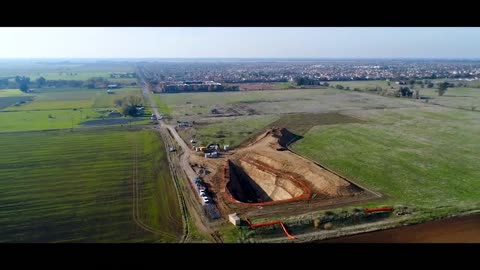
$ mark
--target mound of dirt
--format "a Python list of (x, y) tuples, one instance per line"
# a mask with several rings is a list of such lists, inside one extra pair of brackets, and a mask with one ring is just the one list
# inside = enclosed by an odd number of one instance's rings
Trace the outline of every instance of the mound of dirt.
[(273, 128), (272, 130), (271, 128), (272, 135), (273, 137), (278, 138), (278, 142), (281, 146), (286, 147), (293, 142), (302, 138), (302, 136), (297, 135), (291, 132), (285, 128)]

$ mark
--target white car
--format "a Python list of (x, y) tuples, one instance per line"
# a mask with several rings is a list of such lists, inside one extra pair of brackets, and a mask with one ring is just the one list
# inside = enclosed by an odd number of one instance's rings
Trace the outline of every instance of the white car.
[(202, 197), (203, 202), (205, 203), (209, 203), (210, 202), (209, 198), (206, 197)]

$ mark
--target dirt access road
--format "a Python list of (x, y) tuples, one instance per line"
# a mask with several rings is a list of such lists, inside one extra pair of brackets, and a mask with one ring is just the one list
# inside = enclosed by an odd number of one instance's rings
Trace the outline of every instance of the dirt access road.
[[(175, 139), (177, 143), (182, 149), (182, 154), (180, 158), (181, 164), (185, 171), (189, 179), (192, 183), (197, 175), (196, 174), (189, 164), (188, 159), (189, 155), (191, 154), (191, 150), (179, 135), (175, 129), (175, 126), (166, 124), (163, 120), (158, 120), (160, 128), (167, 129), (172, 137)], [(143, 95), (149, 100), (153, 113), (156, 115), (157, 119), (161, 119), (161, 115), (158, 111), (157, 107), (151, 95), (146, 86), (146, 83), (144, 79), (142, 73), (140, 81), (141, 80)]]
[[(170, 167), (173, 179), (179, 181), (181, 176), (177, 175), (180, 170), (184, 172), (191, 185), (195, 185), (194, 180), (197, 175), (190, 165), (188, 161), (191, 151), (184, 141), (178, 134), (173, 125), (167, 125), (163, 120), (159, 120), (159, 125), (157, 129), (160, 133), (166, 144), (168, 143), (173, 144), (169, 139), (173, 137), (178, 145), (181, 147), (182, 151), (177, 151), (172, 155), (176, 157), (169, 158)], [(179, 190), (179, 195), (181, 199), (187, 206), (188, 212), (184, 211), (183, 215), (185, 219), (190, 216), (198, 229), (211, 236), (213, 241), (218, 242), (222, 242), (222, 240), (218, 238), (208, 224), (201, 216), (202, 214), (198, 212), (198, 207), (191, 204), (198, 203), (186, 198), (184, 192)], [(153, 113), (160, 119), (161, 114), (159, 113), (155, 103), (148, 89), (142, 73), (139, 69), (139, 80), (142, 87), (143, 96), (149, 100)], [(195, 198), (195, 194), (189, 194), (194, 192), (189, 188), (187, 184), (187, 188), (183, 190), (187, 192), (190, 198)], [(189, 239), (187, 227), (187, 234), (182, 239)], [(170, 154), (167, 150), (167, 154), (170, 156)], [(180, 166), (179, 170), (176, 168)]]

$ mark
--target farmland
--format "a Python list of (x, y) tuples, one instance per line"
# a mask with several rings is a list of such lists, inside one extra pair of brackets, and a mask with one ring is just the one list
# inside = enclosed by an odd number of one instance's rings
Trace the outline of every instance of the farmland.
[[(0, 97), (0, 132), (59, 129), (74, 128), (81, 127), (83, 123), (98, 123), (99, 125), (110, 124), (145, 124), (149, 123), (146, 117), (112, 117), (109, 115), (111, 111), (119, 110), (115, 106), (114, 101), (130, 95), (135, 95), (140, 96), (139, 88), (129, 88), (115, 89), (114, 94), (107, 94), (105, 90), (99, 89), (67, 88), (49, 88), (47, 89), (42, 89), (33, 94), (22, 95), (16, 91), (10, 90), (0, 90), (3, 97)], [(27, 102), (18, 106), (13, 106), (16, 102), (24, 101)], [(103, 121), (90, 122), (93, 120), (105, 120)]]
[[(237, 92), (173, 94), (160, 94), (155, 96), (157, 106), (163, 108), (164, 113), (168, 113), (172, 116), (174, 121), (179, 120), (196, 121), (195, 130), (179, 130), (185, 140), (189, 140), (192, 135), (196, 135), (199, 142), (206, 143), (221, 139), (226, 143), (236, 146), (269, 126), (276, 125), (283, 125), (297, 131), (293, 126), (304, 125), (299, 128), (298, 133), (304, 133), (310, 128), (325, 121), (325, 114), (318, 119), (317, 113), (340, 112), (345, 112), (353, 110), (373, 110), (389, 108), (416, 107), (424, 106), (419, 102), (413, 102), (403, 99), (392, 99), (370, 94), (329, 89), (282, 90)], [(212, 109), (218, 110), (221, 114), (211, 114)], [(278, 120), (282, 122), (273, 123)]]
[[(119, 129), (96, 129), (98, 130), (17, 133), (13, 134), (0, 134), (0, 195), (0, 242), (150, 242), (154, 241), (171, 242), (177, 241), (182, 232), (182, 221), (177, 198), (166, 160), (163, 146), (157, 135), (151, 131), (127, 131)], [(134, 166), (138, 166), (138, 176), (140, 188), (139, 219), (159, 233), (154, 234), (146, 232), (136, 225), (132, 217), (134, 206), (132, 179)], [(134, 151), (138, 153), (138, 162), (134, 163)]]
[[(162, 141), (156, 132), (146, 129), (142, 130), (140, 124), (150, 124), (148, 117), (124, 117), (111, 113), (119, 110), (114, 101), (132, 95), (141, 96), (139, 88), (122, 87), (109, 94), (105, 89), (67, 88), (37, 88), (34, 93), (25, 94), (17, 89), (0, 89), (0, 181), (0, 242), (178, 242), (183, 233), (183, 226), (180, 208)], [(85, 80), (93, 76), (107, 76), (113, 69), (98, 70), (86, 69), (81, 65), (69, 68), (65, 66), (30, 65), (31, 71), (19, 64), (18, 70), (9, 71), (35, 78), (35, 74), (51, 79)], [(67, 71), (72, 73), (77, 75), (66, 75)]]

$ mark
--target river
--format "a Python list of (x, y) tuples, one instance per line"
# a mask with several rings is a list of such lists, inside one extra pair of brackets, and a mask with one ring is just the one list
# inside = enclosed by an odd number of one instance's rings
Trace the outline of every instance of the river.
[(337, 238), (318, 241), (315, 243), (480, 243), (480, 214), (458, 217), (434, 221), (391, 229)]

